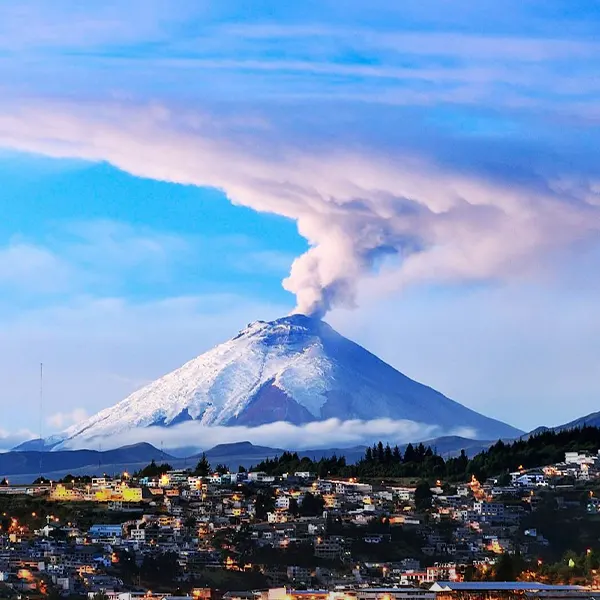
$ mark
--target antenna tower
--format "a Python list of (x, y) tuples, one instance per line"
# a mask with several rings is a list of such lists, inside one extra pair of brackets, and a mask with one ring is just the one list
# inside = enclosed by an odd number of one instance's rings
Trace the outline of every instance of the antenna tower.
[(40, 377), (39, 386), (39, 437), (40, 455), (39, 474), (42, 478), (42, 467), (44, 444), (42, 436), (43, 431), (43, 363), (40, 363), (40, 369), (39, 373)]

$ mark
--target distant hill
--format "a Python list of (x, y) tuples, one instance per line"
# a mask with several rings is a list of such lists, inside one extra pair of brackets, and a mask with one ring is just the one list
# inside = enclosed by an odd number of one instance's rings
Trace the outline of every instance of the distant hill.
[[(194, 468), (202, 453), (195, 453), (186, 457), (174, 456), (170, 453), (164, 452), (147, 443), (141, 443), (106, 451), (86, 450), (59, 450), (51, 452), (47, 450), (14, 450), (0, 455), (0, 477), (7, 477), (12, 483), (29, 483), (41, 474), (52, 479), (59, 479), (70, 473), (74, 475), (100, 475), (104, 473), (113, 474), (127, 470), (131, 472), (140, 469), (152, 461), (167, 462), (174, 468)], [(248, 468), (268, 459), (283, 455), (284, 449), (255, 445), (248, 441), (220, 444), (204, 452), (212, 466), (223, 464), (234, 470), (241, 466)], [(457, 436), (447, 436), (424, 441), (424, 445), (429, 446), (443, 458), (457, 456), (463, 448), (470, 458), (489, 447), (495, 442), (473, 440)], [(347, 464), (354, 464), (365, 456), (366, 446), (356, 446), (348, 448), (308, 449), (297, 451), (300, 457), (306, 456), (315, 462), (332, 456), (345, 457)], [(407, 444), (400, 446), (402, 453), (406, 448)]]
[[(209, 450), (205, 454), (213, 466), (219, 463), (227, 464), (231, 467), (238, 466), (238, 462), (244, 466), (254, 465), (263, 460), (280, 456), (286, 449), (258, 446), (246, 441), (237, 443), (221, 444)], [(366, 446), (356, 446), (347, 448), (307, 449), (295, 451), (301, 456), (306, 456), (315, 461), (335, 455), (339, 457), (344, 456), (349, 464), (356, 462), (364, 456)], [(202, 453), (195, 454), (195, 458), (200, 457)]]
[(12, 451), (36, 451), (49, 452), (57, 444), (52, 442), (48, 439), (43, 439), (37, 438), (35, 439), (31, 439), (21, 443), (13, 448), (12, 447)]
[[(280, 449), (254, 445), (247, 441), (236, 443), (220, 444), (210, 449), (205, 452), (207, 458), (213, 467), (219, 464), (224, 464), (228, 466), (233, 470), (241, 466), (247, 468), (263, 460), (283, 454), (284, 450)], [(192, 458), (197, 461), (202, 453), (193, 456)]]
[(552, 428), (556, 431), (578, 428), (585, 426), (600, 427), (600, 412), (595, 412), (582, 417), (581, 417), (563, 425)]
[(540, 426), (531, 431), (523, 436), (522, 439), (526, 439), (532, 436), (549, 431), (559, 432), (579, 428), (586, 426), (591, 427), (600, 427), (600, 412), (594, 412), (564, 424), (552, 427)]
[(300, 456), (308, 456), (312, 461), (317, 461), (321, 459), (330, 457), (334, 455), (338, 457), (345, 457), (348, 464), (354, 463), (364, 457), (366, 446), (361, 445), (347, 448), (313, 449), (301, 450), (297, 451)]
[[(481, 452), (487, 449), (494, 444), (497, 440), (488, 441), (476, 440), (466, 438), (458, 436), (445, 436), (423, 441), (423, 445), (429, 446), (438, 454), (444, 458), (458, 456), (463, 449), (468, 457), (472, 457)], [(404, 452), (408, 444), (405, 444), (399, 447)], [(512, 441), (509, 437), (503, 441)]]
[[(7, 477), (12, 483), (29, 483), (41, 475), (53, 479), (59, 479), (70, 473), (74, 475), (100, 475), (104, 473), (113, 474), (126, 470), (133, 471), (142, 468), (153, 460), (160, 462), (167, 462), (174, 468), (194, 468), (202, 453), (197, 453), (187, 457), (178, 457), (166, 452), (162, 452), (150, 444), (142, 443), (106, 451), (84, 450), (63, 451), (15, 450), (0, 455), (0, 478)], [(284, 449), (254, 445), (247, 441), (236, 443), (220, 444), (204, 452), (212, 465), (224, 464), (234, 470), (241, 466), (248, 468), (268, 458), (273, 458), (282, 454)], [(364, 447), (345, 449), (338, 448), (300, 451), (300, 454), (308, 456), (315, 460), (335, 454), (346, 456), (349, 462), (354, 462), (364, 456)]]
[(66, 474), (70, 472), (80, 471), (84, 473), (95, 474), (106, 472), (112, 473), (124, 470), (132, 470), (138, 466), (147, 464), (153, 460), (169, 462), (174, 458), (166, 453), (162, 452), (147, 442), (106, 451), (82, 450), (47, 452), (43, 451), (13, 451), (0, 454), (0, 476), (15, 481), (15, 475), (22, 481), (30, 481), (41, 474), (47, 477), (59, 473)]
[[(255, 445), (248, 441), (219, 444), (208, 450), (205, 453), (208, 458), (215, 457), (222, 458), (242, 456), (259, 456), (266, 455), (271, 456), (284, 452), (284, 449)], [(203, 453), (201, 452), (194, 455), (196, 457), (200, 457)]]

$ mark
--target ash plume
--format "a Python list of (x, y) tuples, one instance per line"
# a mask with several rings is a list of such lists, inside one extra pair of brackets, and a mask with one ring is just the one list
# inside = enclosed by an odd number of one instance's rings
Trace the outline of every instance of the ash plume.
[(600, 203), (595, 182), (576, 173), (542, 175), (514, 180), (509, 175), (489, 177), (476, 165), (469, 170), (435, 158), (436, 142), (418, 152), (406, 150), (407, 144), (382, 148), (366, 137), (360, 144), (346, 144), (343, 131), (294, 143), (291, 134), (275, 123), (258, 131), (239, 127), (239, 115), (230, 128), (225, 117), (215, 129), (208, 114), (171, 110), (166, 106), (99, 103), (87, 105), (56, 104), (46, 101), (5, 105), (0, 115), (0, 146), (57, 156), (108, 162), (137, 176), (221, 189), (233, 203), (292, 219), (309, 245), (308, 251), (294, 261), (289, 275), (282, 284), (297, 297), (297, 311), (321, 317), (334, 307), (354, 307), (365, 288), (371, 294), (384, 294), (414, 282), (450, 282), (470, 280), (503, 280), (521, 276), (545, 265), (573, 245), (597, 239), (600, 228)]

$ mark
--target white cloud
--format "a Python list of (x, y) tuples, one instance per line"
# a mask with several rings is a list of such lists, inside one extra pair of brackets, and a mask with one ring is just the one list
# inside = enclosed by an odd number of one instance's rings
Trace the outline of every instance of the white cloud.
[(63, 288), (69, 280), (71, 275), (69, 266), (50, 250), (24, 241), (13, 240), (6, 246), (0, 249), (0, 288), (13, 288), (37, 291), (52, 292)]
[(36, 239), (14, 238), (5, 246), (0, 248), (0, 289), (51, 294), (62, 292), (81, 293), (100, 288), (106, 293), (110, 284), (119, 286), (128, 278), (134, 277), (138, 281), (164, 281), (171, 276), (171, 266), (187, 261), (192, 263), (200, 241), (142, 227), (135, 228), (127, 224), (105, 220), (75, 221), (47, 226), (45, 235)]
[(21, 429), (14, 431), (7, 431), (0, 428), (0, 452), (5, 452), (26, 441), (39, 438), (34, 434), (29, 429)]
[(174, 19), (182, 19), (188, 12), (181, 2), (177, 11), (173, 11), (166, 3), (143, 0), (131, 0), (125, 8), (120, 2), (108, 1), (96, 6), (90, 11), (88, 6), (75, 4), (69, 1), (59, 0), (51, 6), (34, 2), (24, 2), (3, 6), (0, 28), (1, 47), (14, 51), (61, 49), (79, 49), (97, 47), (103, 45), (121, 45), (144, 39), (158, 41), (165, 40), (169, 22)]
[(476, 431), (465, 428), (444, 432), (437, 425), (419, 423), (408, 420), (377, 419), (369, 421), (331, 419), (299, 426), (284, 422), (277, 422), (256, 427), (206, 427), (194, 422), (187, 422), (167, 428), (150, 427), (137, 429), (100, 439), (87, 439), (80, 437), (67, 441), (56, 449), (70, 449), (95, 448), (100, 442), (103, 448), (114, 448), (129, 444), (147, 442), (167, 448), (198, 447), (208, 449), (218, 444), (249, 441), (255, 444), (296, 449), (345, 447), (372, 442), (379, 439), (393, 443), (401, 443), (419, 441), (446, 434), (453, 435), (476, 436)]
[(192, 268), (197, 275), (204, 269), (214, 270), (214, 256), (218, 255), (223, 270), (235, 273), (284, 274), (294, 259), (293, 255), (264, 247), (262, 240), (240, 235), (204, 236), (179, 234), (110, 220), (90, 220), (86, 221), (63, 221), (46, 226), (44, 235), (36, 239), (14, 238), (4, 247), (0, 246), (0, 289), (22, 293), (56, 294), (56, 293), (109, 295), (120, 291), (126, 284), (166, 284), (176, 281), (183, 271)]
[(47, 424), (55, 430), (62, 430), (74, 424), (82, 421), (88, 418), (88, 412), (83, 408), (76, 408), (68, 412), (57, 412), (51, 415), (47, 419)]
[[(380, 103), (428, 104), (451, 101), (474, 105), (547, 107), (570, 103), (574, 112), (593, 107), (599, 54), (593, 19), (586, 19), (585, 11), (558, 32), (552, 18), (545, 23), (552, 31), (536, 31), (532, 24), (534, 16), (514, 2), (505, 12), (513, 17), (507, 24), (506, 15), (490, 7), (474, 9), (466, 5), (446, 11), (437, 3), (422, 1), (416, 11), (404, 2), (397, 10), (386, 6), (382, 16), (365, 22), (363, 12), (353, 12), (345, 1), (343, 15), (322, 3), (307, 22), (295, 11), (292, 24), (284, 6), (266, 18), (258, 9), (254, 17), (241, 19), (235, 3), (219, 3), (219, 9), (199, 2), (178, 2), (176, 9), (167, 9), (164, 2), (105, 3), (93, 6), (53, 3), (51, 9), (24, 0), (17, 5), (4, 8), (0, 25), (0, 47), (8, 56), (5, 79), (21, 86), (56, 86), (55, 72), (61, 71), (57, 93), (80, 88), (88, 98), (90, 73), (94, 73), (94, 86), (116, 96), (137, 96), (149, 87), (156, 93), (183, 93), (187, 97), (200, 87), (205, 95), (244, 93), (244, 97), (361, 98)], [(21, 73), (24, 64), (29, 69), (26, 83)], [(578, 67), (565, 71), (565, 60)], [(438, 27), (430, 27), (435, 14)]]

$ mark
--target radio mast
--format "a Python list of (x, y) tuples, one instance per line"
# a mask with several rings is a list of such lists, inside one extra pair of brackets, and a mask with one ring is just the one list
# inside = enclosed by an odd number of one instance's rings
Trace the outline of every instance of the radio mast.
[(42, 436), (43, 422), (43, 363), (40, 363), (40, 371), (39, 394), (39, 435), (40, 457), (39, 474), (42, 478), (42, 465), (44, 445)]

